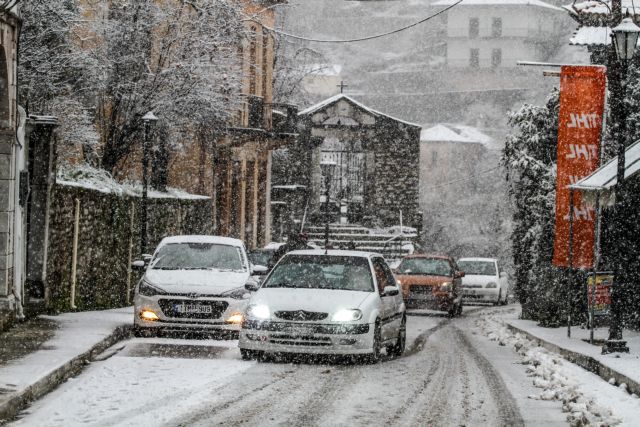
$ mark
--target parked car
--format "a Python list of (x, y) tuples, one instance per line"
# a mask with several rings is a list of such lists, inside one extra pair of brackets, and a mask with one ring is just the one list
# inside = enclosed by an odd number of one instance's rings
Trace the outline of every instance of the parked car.
[(243, 242), (236, 239), (212, 236), (175, 236), (163, 239), (148, 262), (142, 261), (133, 262), (135, 267), (147, 269), (134, 290), (134, 331), (137, 336), (154, 334), (160, 331), (191, 330), (204, 331), (208, 330), (239, 331), (243, 312), (247, 304), (249, 293), (245, 287), (253, 270), (265, 270), (266, 268), (253, 266), (249, 263)]
[(462, 311), (462, 296), (461, 280), (465, 273), (459, 269), (453, 258), (443, 255), (412, 254), (405, 257), (395, 271), (397, 279), (400, 283), (402, 289), (404, 301), (409, 308), (416, 307), (445, 311), (452, 316), (460, 315)]
[(498, 260), (494, 258), (460, 258), (458, 262), (459, 267), (464, 270), (466, 274), (462, 281), (463, 291), (465, 301), (489, 302), (498, 305), (507, 303), (509, 288), (507, 274), (500, 270), (500, 266)]
[(371, 362), (378, 362), (384, 347), (389, 355), (401, 355), (405, 349), (406, 337), (406, 324), (405, 307), (393, 274), (381, 255), (357, 251), (323, 250), (301, 250), (289, 252), (281, 259), (258, 289), (255, 284), (248, 284), (247, 289), (256, 291), (252, 296), (246, 310), (239, 341), (239, 345), (243, 359), (256, 358), (267, 353), (302, 353), (340, 355), (362, 355)]
[(259, 265), (266, 266), (267, 270), (259, 272), (258, 276), (264, 276), (272, 269), (274, 265), (277, 260), (275, 258), (276, 248), (261, 248), (257, 249), (249, 250), (247, 253), (249, 260), (253, 265)]

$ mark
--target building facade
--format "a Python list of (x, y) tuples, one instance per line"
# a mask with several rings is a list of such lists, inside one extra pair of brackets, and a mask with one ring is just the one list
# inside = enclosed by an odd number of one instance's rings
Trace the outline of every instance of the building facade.
[[(516, 68), (518, 60), (539, 61), (547, 60), (552, 52), (549, 48), (549, 41), (554, 39), (562, 30), (560, 26), (562, 14), (560, 8), (539, 0), (512, 0), (508, 1), (492, 0), (473, 0), (466, 1), (447, 12), (446, 34), (447, 40), (447, 53), (446, 63), (448, 68)], [(439, 0), (432, 5), (439, 7), (450, 6), (455, 2), (451, 0)]]
[[(279, 176), (277, 184), (294, 185), (305, 190), (307, 221), (313, 223), (323, 223), (328, 191), (329, 195), (329, 207), (332, 221), (373, 227), (385, 227), (399, 225), (402, 217), (405, 225), (420, 228), (422, 218), (418, 203), (419, 126), (394, 118), (369, 108), (347, 95), (340, 94), (306, 109), (299, 114), (299, 141), (290, 147), (286, 176)], [(299, 210), (292, 215), (300, 220), (305, 213)], [(323, 164), (335, 165), (327, 168)]]
[(18, 142), (16, 134), (18, 123), (17, 88), (17, 46), (21, 22), (19, 15), (16, 9), (10, 10), (0, 10), (0, 327), (4, 319), (9, 320), (13, 318), (21, 291), (21, 287), (20, 268), (16, 269), (16, 264), (20, 258), (16, 251), (16, 246), (20, 246), (21, 242), (16, 233), (20, 234), (22, 229), (20, 206), (19, 201), (19, 174), (21, 159), (21, 148)]

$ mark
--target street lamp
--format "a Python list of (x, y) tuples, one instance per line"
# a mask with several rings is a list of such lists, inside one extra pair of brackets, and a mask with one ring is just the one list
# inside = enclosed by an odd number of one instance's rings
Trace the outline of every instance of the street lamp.
[(320, 164), (325, 180), (325, 250), (327, 250), (329, 246), (329, 233), (330, 211), (330, 203), (329, 205), (330, 194), (331, 178), (334, 170), (337, 165), (336, 161), (328, 160), (323, 160)]
[[(603, 348), (601, 353), (630, 352), (622, 335), (622, 296), (620, 292), (624, 292), (626, 251), (623, 245), (625, 240), (624, 225), (624, 219), (628, 197), (625, 180), (625, 153), (628, 136), (626, 121), (628, 115), (624, 105), (619, 110), (617, 140), (617, 178), (613, 221), (615, 237), (614, 243), (616, 248), (613, 262), (614, 278), (611, 297), (611, 314), (609, 336)], [(630, 17), (625, 17), (617, 26), (612, 29), (612, 40), (620, 68), (621, 85), (619, 102), (623, 105), (626, 92), (626, 80), (629, 61), (633, 58), (640, 33), (640, 29)]]
[(142, 176), (143, 184), (140, 215), (140, 239), (141, 253), (143, 254), (147, 253), (147, 228), (148, 206), (148, 174), (149, 152), (149, 138), (151, 126), (156, 123), (158, 119), (151, 110), (142, 117), (144, 125), (144, 136), (142, 162)]

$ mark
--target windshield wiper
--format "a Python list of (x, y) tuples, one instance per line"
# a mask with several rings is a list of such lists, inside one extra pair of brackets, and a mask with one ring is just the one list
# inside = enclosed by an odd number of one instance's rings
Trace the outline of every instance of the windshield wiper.
[(272, 287), (277, 288), (295, 288), (299, 287), (289, 282), (281, 282), (279, 283), (273, 284), (269, 284), (265, 287), (270, 288)]

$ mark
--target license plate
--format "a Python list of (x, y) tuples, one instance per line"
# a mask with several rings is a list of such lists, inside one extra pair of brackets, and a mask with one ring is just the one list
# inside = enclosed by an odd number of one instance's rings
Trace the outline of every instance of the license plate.
[(287, 326), (283, 328), (283, 332), (289, 333), (289, 334), (298, 336), (301, 335), (308, 335), (312, 333), (311, 329), (308, 328), (304, 326)]
[(209, 305), (182, 304), (181, 304), (175, 306), (176, 312), (184, 314), (212, 314), (212, 307)]

